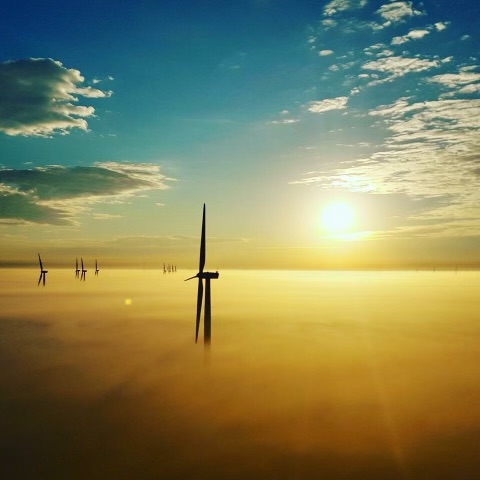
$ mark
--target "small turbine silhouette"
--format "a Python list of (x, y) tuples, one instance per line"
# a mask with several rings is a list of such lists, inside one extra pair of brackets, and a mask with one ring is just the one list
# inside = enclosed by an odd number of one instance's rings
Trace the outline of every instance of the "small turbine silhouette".
[(86, 274), (87, 270), (84, 268), (84, 264), (82, 256), (81, 259), (81, 275), (80, 280), (86, 281)]
[(75, 278), (79, 278), (80, 274), (80, 271), (78, 263), (78, 258), (77, 256), (76, 261)]
[(211, 336), (211, 303), (210, 280), (219, 278), (219, 272), (204, 272), (206, 256), (205, 225), (205, 219), (206, 207), (204, 203), (203, 210), (202, 227), (200, 249), (199, 270), (196, 275), (185, 280), (185, 282), (194, 278), (198, 278), (197, 304), (195, 342), (197, 343), (199, 330), (203, 296), (203, 279), (205, 279), (205, 297), (204, 320), (204, 344), (206, 345), (210, 344)]
[(40, 270), (40, 276), (38, 281), (37, 286), (39, 286), (43, 278), (43, 286), (45, 286), (46, 278), (46, 273), (48, 273), (48, 271), (46, 270), (44, 270), (40, 255), (41, 254), (38, 254)]
[(97, 258), (95, 261), (95, 276), (98, 276), (99, 271), (98, 267)]

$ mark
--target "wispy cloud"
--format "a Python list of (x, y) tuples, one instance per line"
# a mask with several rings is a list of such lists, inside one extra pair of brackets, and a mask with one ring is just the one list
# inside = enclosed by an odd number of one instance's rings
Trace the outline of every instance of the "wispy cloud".
[(446, 95), (451, 97), (457, 93), (462, 94), (472, 94), (480, 91), (480, 73), (469, 72), (465, 70), (458, 73), (449, 73), (438, 75), (431, 77), (427, 80), (430, 83), (436, 83), (450, 89), (454, 91)]
[(60, 224), (72, 223), (79, 213), (86, 212), (91, 204), (116, 200), (127, 197), (137, 196), (148, 190), (156, 190), (168, 188), (167, 183), (172, 180), (161, 174), (159, 165), (108, 162), (89, 167), (69, 167), (53, 166), (39, 167), (26, 170), (0, 169), (0, 190), (3, 199), (0, 205), (0, 220)]
[(478, 235), (480, 231), (478, 208), (480, 193), (478, 189), (478, 160), (480, 153), (480, 141), (477, 136), (480, 126), (480, 100), (468, 100), (462, 99), (415, 102), (408, 98), (401, 98), (393, 103), (373, 109), (369, 112), (371, 117), (378, 119), (377, 128), (387, 128), (390, 133), (382, 147), (372, 155), (350, 161), (342, 162), (339, 166), (311, 173), (293, 183), (320, 185), (325, 190), (363, 193), (371, 195), (404, 195), (423, 208), (412, 210), (404, 220), (403, 227), (410, 225), (417, 234), (438, 236), (451, 234), (454, 225), (462, 225), (462, 235)]
[(347, 108), (348, 97), (344, 96), (340, 96), (342, 97), (331, 98), (318, 101), (312, 101), (306, 105), (307, 110), (312, 113), (321, 113), (333, 110), (342, 110)]
[(394, 56), (389, 56), (368, 62), (362, 65), (363, 70), (373, 71), (384, 76), (369, 85), (376, 85), (381, 83), (390, 82), (398, 78), (411, 73), (417, 73), (426, 71), (441, 66), (442, 61), (435, 59)]
[(332, 16), (337, 14), (341, 12), (358, 9), (362, 8), (366, 6), (369, 0), (331, 0), (324, 8), (324, 15), (328, 17), (328, 16)]
[(0, 63), (0, 132), (13, 136), (17, 135), (28, 136), (49, 136), (56, 133), (66, 134), (72, 129), (88, 130), (87, 119), (93, 117), (95, 113), (94, 107), (90, 106), (75, 105), (81, 97), (88, 99), (95, 99), (109, 97), (113, 92), (105, 91), (84, 84), (85, 80), (79, 70), (65, 68), (61, 62), (48, 58), (32, 58)]

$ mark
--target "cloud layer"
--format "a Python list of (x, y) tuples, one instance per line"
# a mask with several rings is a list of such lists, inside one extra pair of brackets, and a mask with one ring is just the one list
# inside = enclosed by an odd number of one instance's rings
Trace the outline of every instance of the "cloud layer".
[(88, 99), (104, 98), (110, 96), (112, 92), (98, 89), (84, 84), (85, 79), (78, 70), (65, 68), (61, 62), (48, 58), (32, 58), (0, 63), (0, 132), (13, 136), (17, 135), (28, 136), (49, 136), (56, 133), (66, 134), (72, 129), (88, 130), (87, 119), (93, 117), (95, 113), (94, 107), (78, 105), (80, 97)]
[(478, 132), (480, 128), (480, 78), (478, 58), (459, 45), (471, 37), (455, 30), (458, 26), (423, 9), (423, 4), (407, 1), (389, 1), (378, 7), (367, 2), (371, 14), (355, 9), (352, 1), (331, 1), (325, 8), (320, 25), (308, 39), (309, 48), (321, 58), (323, 73), (318, 84), (310, 90), (318, 97), (303, 104), (303, 115), (298, 115), (299, 123), (315, 122), (322, 129), (319, 133), (323, 143), (317, 150), (328, 151), (325, 146), (334, 138), (336, 149), (331, 148), (331, 159), (326, 154), (319, 158), (317, 169), (292, 182), (318, 186), (323, 190), (346, 195), (359, 194), (373, 197), (382, 203), (387, 196), (408, 206), (395, 221), (396, 229), (385, 227), (385, 234), (397, 236), (403, 231), (422, 235), (455, 236), (476, 235), (480, 233), (478, 206), (480, 202), (478, 190), (480, 147)]
[(53, 166), (41, 167), (25, 170), (6, 169), (0, 170), (0, 194), (2, 198), (0, 205), (0, 223), (23, 223), (27, 222), (57, 224), (71, 224), (78, 213), (86, 211), (91, 204), (109, 200), (116, 197), (126, 197), (136, 195), (147, 190), (157, 190), (167, 188), (166, 182), (170, 180), (160, 173), (160, 167), (156, 165), (107, 162), (88, 167), (69, 167)]

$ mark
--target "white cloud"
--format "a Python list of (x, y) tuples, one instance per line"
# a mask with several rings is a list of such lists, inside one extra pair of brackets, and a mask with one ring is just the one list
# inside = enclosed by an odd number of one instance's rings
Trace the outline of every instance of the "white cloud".
[(331, 0), (324, 8), (324, 16), (331, 16), (345, 11), (363, 8), (368, 2), (368, 0)]
[(386, 75), (385, 78), (374, 81), (369, 84), (371, 86), (382, 83), (389, 82), (410, 73), (416, 73), (429, 70), (440, 66), (441, 62), (437, 60), (433, 60), (425, 59), (394, 56), (390, 56), (365, 63), (362, 67), (363, 70), (369, 70), (382, 73), (382, 74)]
[(322, 113), (327, 111), (336, 110), (341, 110), (347, 108), (348, 97), (344, 96), (329, 99), (325, 99), (320, 101), (314, 101), (307, 104), (307, 111), (314, 113)]
[(442, 31), (446, 29), (450, 24), (452, 22), (446, 21), (448, 22), (438, 22), (434, 24), (435, 27), (437, 31)]
[(298, 123), (299, 121), (299, 119), (295, 118), (283, 118), (285, 119), (275, 120), (268, 123), (270, 123), (274, 125), (284, 125)]
[(431, 83), (436, 83), (441, 84), (449, 88), (456, 88), (460, 86), (470, 86), (473, 84), (480, 82), (480, 73), (473, 73), (465, 71), (455, 74), (443, 74), (434, 76), (426, 80)]
[(74, 105), (79, 101), (80, 96), (88, 99), (109, 97), (112, 93), (88, 86), (83, 86), (84, 78), (78, 70), (65, 68), (61, 62), (47, 58), (27, 59), (0, 63), (0, 131), (8, 135), (39, 136), (49, 136), (55, 133), (66, 134), (72, 129), (88, 130), (87, 118), (95, 116), (95, 109), (91, 106)]
[(319, 50), (319, 55), (322, 56), (327, 56), (333, 54), (333, 50), (321, 50), (320, 52)]
[(424, 37), (430, 33), (430, 31), (428, 30), (422, 29), (424, 30), (412, 30), (407, 34), (403, 36), (398, 36), (393, 38), (391, 42), (392, 45), (399, 45), (408, 42), (408, 41), (420, 39)]
[(412, 2), (408, 1), (397, 1), (384, 5), (377, 10), (377, 12), (385, 21), (384, 26), (388, 26), (392, 23), (396, 23), (401, 21), (408, 17), (423, 15), (423, 12), (414, 9)]

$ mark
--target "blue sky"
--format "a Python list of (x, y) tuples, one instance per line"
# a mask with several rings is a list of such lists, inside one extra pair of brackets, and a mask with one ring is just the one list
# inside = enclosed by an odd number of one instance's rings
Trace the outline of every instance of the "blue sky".
[[(233, 266), (321, 266), (331, 258), (350, 260), (375, 256), (383, 262), (460, 261), (479, 260), (479, 180), (480, 70), (477, 2), (334, 0), (329, 2), (255, 0), (236, 2), (86, 2), (79, 4), (56, 2), (4, 2), (0, 23), (0, 183), (3, 199), (0, 209), (0, 238), (6, 258), (21, 260), (39, 245), (58, 258), (60, 244), (66, 256), (81, 246), (88, 252), (109, 252), (114, 244), (119, 258), (135, 252), (121, 247), (127, 244), (150, 253), (167, 250), (185, 260), (196, 245), (202, 202), (208, 203), (212, 240), (218, 242), (216, 262)], [(322, 206), (338, 198), (355, 207), (355, 221), (347, 247), (318, 226)]]

